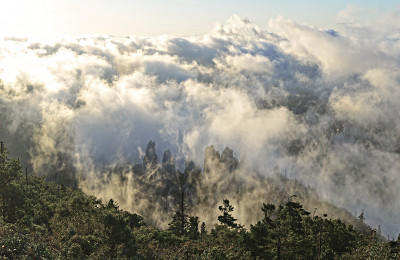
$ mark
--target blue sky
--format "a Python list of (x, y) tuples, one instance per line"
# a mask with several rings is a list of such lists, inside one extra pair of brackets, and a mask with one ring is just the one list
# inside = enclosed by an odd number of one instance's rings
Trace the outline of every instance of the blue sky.
[(269, 19), (282, 15), (297, 22), (325, 28), (340, 29), (336, 21), (336, 14), (350, 5), (355, 5), (369, 8), (380, 11), (392, 10), (400, 6), (399, 1), (380, 1), (376, 0), (360, 1), (329, 0), (325, 1), (311, 0), (274, 0), (186, 0), (148, 0), (144, 1), (126, 0), (15, 0), (2, 3), (0, 11), (0, 22), (4, 25), (0, 29), (0, 36), (36, 36), (98, 34), (131, 35), (131, 34), (144, 35), (170, 34), (177, 35), (193, 35), (207, 33), (215, 22), (223, 22), (233, 14), (239, 14), (248, 18), (253, 22), (262, 27), (267, 25)]

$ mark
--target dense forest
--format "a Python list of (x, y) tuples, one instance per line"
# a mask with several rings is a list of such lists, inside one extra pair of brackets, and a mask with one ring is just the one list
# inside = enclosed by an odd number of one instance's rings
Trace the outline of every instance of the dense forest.
[[(241, 225), (234, 216), (235, 207), (228, 198), (221, 200), (217, 208), (219, 214), (214, 216), (217, 222), (213, 225), (200, 221), (199, 217), (191, 214), (191, 204), (183, 191), (177, 198), (178, 204), (175, 211), (167, 214), (170, 218), (167, 229), (148, 224), (142, 216), (119, 209), (118, 202), (111, 199), (105, 202), (93, 196), (89, 196), (77, 188), (72, 188), (49, 181), (43, 177), (28, 175), (20, 164), (19, 160), (11, 157), (3, 146), (0, 158), (0, 258), (5, 259), (104, 259), (108, 258), (129, 259), (399, 259), (399, 241), (385, 241), (376, 229), (371, 229), (364, 224), (364, 229), (356, 228), (326, 214), (320, 216), (305, 210), (295, 194), (288, 197), (284, 203), (276, 205), (268, 201), (251, 210), (261, 212), (262, 217), (255, 223), (248, 226)], [(363, 223), (363, 213), (357, 220)]]

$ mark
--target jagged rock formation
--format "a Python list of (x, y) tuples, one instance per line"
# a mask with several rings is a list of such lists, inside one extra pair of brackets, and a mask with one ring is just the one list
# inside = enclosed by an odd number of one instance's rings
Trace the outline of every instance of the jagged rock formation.
[(158, 157), (156, 153), (155, 146), (155, 142), (151, 141), (150, 141), (147, 146), (145, 155), (143, 159), (143, 163), (144, 171), (146, 171), (146, 172), (154, 170), (158, 168)]
[(164, 153), (162, 161), (162, 171), (163, 173), (167, 173), (171, 175), (174, 175), (176, 171), (175, 166), (175, 159), (170, 150), (169, 149), (164, 152)]
[(213, 145), (212, 145), (205, 147), (204, 162), (204, 172), (208, 173), (216, 162), (218, 162), (220, 159), (219, 152), (216, 151)]
[(132, 167), (132, 172), (136, 174), (137, 175), (143, 175), (144, 173), (144, 169), (143, 164), (134, 164)]
[(222, 152), (220, 161), (225, 165), (226, 170), (230, 171), (228, 172), (232, 172), (235, 170), (239, 167), (239, 163), (237, 159), (234, 157), (233, 150), (228, 147), (226, 147), (223, 152)]
[(234, 157), (233, 150), (228, 147), (225, 148), (221, 155), (220, 155), (219, 151), (216, 151), (213, 145), (212, 145), (205, 148), (204, 163), (204, 172), (210, 172), (211, 169), (217, 167), (229, 172), (233, 172), (235, 170), (239, 167), (239, 161)]

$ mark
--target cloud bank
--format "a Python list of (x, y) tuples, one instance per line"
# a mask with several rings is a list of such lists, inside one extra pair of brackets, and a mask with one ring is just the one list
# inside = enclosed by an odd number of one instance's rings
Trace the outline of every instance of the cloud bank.
[(400, 164), (400, 53), (399, 28), (382, 19), (394, 20), (395, 16), (388, 14), (379, 17), (379, 23), (388, 26), (377, 27), (359, 20), (354, 23), (354, 10), (350, 7), (338, 15), (347, 30), (341, 33), (298, 24), (283, 17), (270, 20), (268, 28), (261, 29), (244, 18), (234, 15), (225, 24), (218, 24), (206, 35), (186, 38), (169, 36), (149, 37), (131, 36), (127, 37), (95, 36), (48, 42), (40, 42), (10, 38), (0, 40), (0, 136), (7, 144), (12, 153), (17, 156), (37, 174), (47, 174), (55, 171), (76, 172), (84, 176), (95, 175), (98, 168), (123, 162), (138, 162), (142, 159), (147, 142), (153, 139), (157, 144), (157, 154), (169, 148), (177, 160), (178, 167), (184, 167), (184, 160), (194, 160), (196, 164), (203, 165), (204, 148), (212, 143), (221, 152), (227, 145), (234, 150), (238, 158), (264, 175), (269, 175), (277, 165), (289, 176), (314, 187), (323, 198), (350, 211), (364, 212), (367, 222), (374, 227), (381, 226), (384, 233), (394, 237), (399, 233), (400, 221), (397, 216), (400, 211)]

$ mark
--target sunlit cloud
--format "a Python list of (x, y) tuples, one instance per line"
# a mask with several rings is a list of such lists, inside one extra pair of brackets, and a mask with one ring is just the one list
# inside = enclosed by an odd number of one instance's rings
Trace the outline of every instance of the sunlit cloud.
[[(283, 17), (271, 18), (267, 29), (260, 28), (244, 18), (236, 15), (223, 24), (218, 24), (205, 35), (193, 37), (162, 36), (158, 37), (128, 37), (92, 36), (44, 42), (35, 40), (3, 39), (0, 44), (0, 120), (0, 135), (6, 139), (11, 150), (37, 173), (45, 174), (61, 167), (78, 170), (82, 175), (95, 176), (101, 168), (123, 162), (137, 163), (141, 161), (147, 142), (155, 140), (158, 154), (169, 148), (177, 159), (180, 170), (184, 167), (184, 160), (193, 160), (202, 167), (205, 146), (212, 144), (221, 151), (227, 146), (232, 148), (239, 160), (245, 159), (248, 167), (268, 176), (277, 165), (291, 178), (296, 178), (316, 188), (322, 198), (349, 210), (365, 210), (368, 223), (374, 226), (380, 225), (386, 234), (397, 234), (400, 224), (397, 218), (400, 182), (396, 177), (399, 171), (400, 127), (399, 116), (400, 80), (399, 65), (400, 45), (393, 26), (384, 27), (378, 37), (369, 38), (365, 32), (375, 32), (375, 28), (368, 23), (348, 21), (349, 13), (354, 16), (350, 7), (338, 15), (348, 29), (343, 33), (299, 24)], [(108, 185), (104, 190), (111, 194), (113, 189)], [(390, 14), (387, 19), (394, 19)]]

